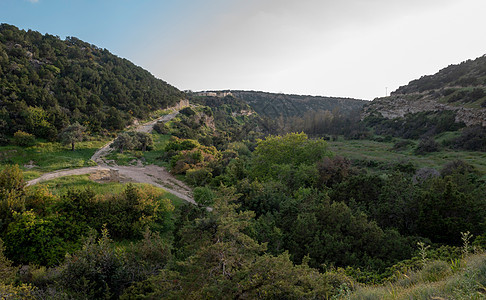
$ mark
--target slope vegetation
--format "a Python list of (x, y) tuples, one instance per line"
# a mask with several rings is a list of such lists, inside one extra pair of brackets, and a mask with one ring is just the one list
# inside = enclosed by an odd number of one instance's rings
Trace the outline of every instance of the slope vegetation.
[(284, 117), (304, 116), (304, 114), (310, 111), (334, 111), (338, 110), (342, 113), (349, 114), (354, 111), (362, 108), (367, 101), (347, 98), (312, 96), (281, 94), (253, 91), (230, 91), (234, 96), (247, 102), (256, 112), (262, 116), (275, 117), (283, 116)]
[(44, 35), (34, 31), (24, 31), (7, 24), (0, 24), (0, 135), (4, 140), (19, 130), (27, 132), (41, 138), (55, 139), (59, 131), (69, 123), (78, 122), (88, 127), (90, 132), (99, 132), (105, 129), (114, 130), (123, 128), (134, 118), (145, 118), (150, 111), (169, 106), (184, 96), (179, 90), (163, 81), (156, 78), (148, 72), (125, 59), (120, 58), (107, 51), (73, 37), (68, 37), (64, 40), (48, 34)]
[(413, 114), (423, 112), (432, 112), (451, 111), (455, 116), (455, 121), (458, 123), (462, 122), (469, 126), (486, 126), (486, 55), (473, 60), (468, 60), (456, 65), (451, 65), (432, 75), (423, 76), (419, 79), (411, 81), (408, 85), (402, 86), (392, 93), (390, 97), (378, 98), (365, 107), (364, 117), (375, 114), (381, 114), (384, 118), (392, 119), (403, 117), (408, 114)]

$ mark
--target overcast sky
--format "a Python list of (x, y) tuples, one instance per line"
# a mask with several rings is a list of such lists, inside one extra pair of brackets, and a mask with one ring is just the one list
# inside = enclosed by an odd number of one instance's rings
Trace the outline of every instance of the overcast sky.
[(449, 65), (486, 54), (486, 40), (483, 35), (486, 28), (486, 0), (233, 0), (0, 0), (0, 22), (59, 36), (74, 36), (108, 50), (117, 55), (126, 58), (148, 70), (153, 74), (182, 90), (204, 90), (237, 89), (312, 95), (350, 97), (370, 100), (383, 95), (423, 75), (432, 74)]

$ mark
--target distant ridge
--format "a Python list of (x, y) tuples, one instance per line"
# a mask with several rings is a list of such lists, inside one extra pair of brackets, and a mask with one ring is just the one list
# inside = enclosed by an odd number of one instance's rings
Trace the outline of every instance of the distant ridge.
[(257, 91), (227, 90), (221, 91), (206, 91), (218, 94), (229, 93), (233, 96), (247, 102), (259, 115), (274, 118), (281, 117), (301, 117), (310, 111), (334, 111), (339, 110), (340, 114), (348, 115), (361, 109), (368, 101), (349, 98), (329, 97), (273, 93)]

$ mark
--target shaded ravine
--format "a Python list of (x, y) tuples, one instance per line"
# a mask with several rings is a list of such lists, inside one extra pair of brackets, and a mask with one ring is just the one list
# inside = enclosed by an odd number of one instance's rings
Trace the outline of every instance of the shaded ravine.
[[(113, 161), (106, 161), (104, 157), (112, 151), (110, 147), (113, 141), (111, 141), (94, 153), (91, 159), (99, 165), (97, 166), (72, 169), (60, 170), (44, 174), (38, 178), (28, 181), (27, 186), (34, 185), (44, 181), (66, 176), (90, 174), (102, 171), (110, 170), (115, 172), (121, 177), (131, 182), (142, 183), (147, 183), (162, 188), (168, 192), (192, 204), (196, 204), (193, 198), (191, 189), (184, 183), (173, 176), (164, 168), (156, 165), (136, 166), (119, 166)], [(179, 113), (177, 112), (159, 118), (144, 124), (138, 126), (133, 130), (137, 131), (150, 133), (154, 125), (159, 121), (167, 122), (176, 116)]]

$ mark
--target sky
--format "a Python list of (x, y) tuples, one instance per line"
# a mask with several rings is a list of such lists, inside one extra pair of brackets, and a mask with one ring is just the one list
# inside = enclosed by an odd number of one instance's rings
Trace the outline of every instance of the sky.
[(483, 35), (486, 24), (486, 1), (481, 0), (73, 0), (0, 0), (0, 22), (62, 37), (73, 36), (103, 48), (144, 68), (157, 77), (182, 90), (251, 90), (292, 94), (346, 97), (370, 100), (387, 94), (412, 80), (435, 73), (444, 67), (486, 54), (486, 40)]

